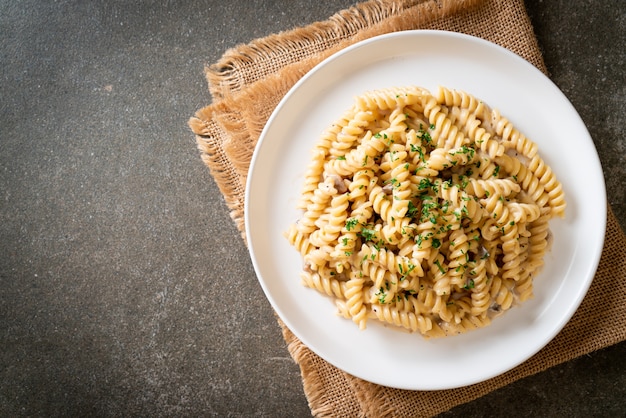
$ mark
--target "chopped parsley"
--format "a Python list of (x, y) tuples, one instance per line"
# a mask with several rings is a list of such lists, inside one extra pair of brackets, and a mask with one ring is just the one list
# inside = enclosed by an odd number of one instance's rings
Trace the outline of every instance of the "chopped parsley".
[(475, 283), (473, 279), (470, 279), (463, 288), (467, 290), (473, 289), (475, 287)]
[(349, 231), (350, 231), (355, 228), (358, 224), (359, 223), (357, 219), (355, 218), (351, 218), (346, 221), (346, 230)]
[(446, 272), (442, 265), (440, 264), (439, 260), (435, 260), (434, 264), (438, 267), (439, 271), (443, 274), (447, 273)]
[(418, 207), (415, 206), (412, 201), (409, 200), (408, 204), (407, 217), (412, 218), (414, 217), (418, 210)]
[(378, 296), (378, 302), (381, 304), (385, 304), (387, 295), (383, 287), (381, 285), (378, 292), (376, 292), (375, 296)]
[[(428, 145), (432, 144), (432, 138), (430, 134), (425, 130), (424, 131), (423, 126), (424, 125), (420, 124), (420, 128), (418, 132), (419, 134), (419, 138), (426, 142)], [(430, 129), (434, 129), (434, 125), (430, 125)]]
[(373, 241), (376, 236), (376, 232), (375, 230), (364, 227), (363, 227), (359, 233), (360, 236), (367, 241)]

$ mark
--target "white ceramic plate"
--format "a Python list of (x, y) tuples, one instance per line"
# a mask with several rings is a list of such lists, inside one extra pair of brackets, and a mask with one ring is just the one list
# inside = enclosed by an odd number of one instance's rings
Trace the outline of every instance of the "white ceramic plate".
[[(348, 373), (371, 382), (401, 389), (424, 390), (448, 389), (476, 383), (506, 372), (535, 354), (557, 334), (573, 315), (587, 291), (597, 267), (604, 240), (606, 213), (605, 185), (597, 153), (587, 130), (574, 108), (556, 86), (531, 64), (505, 49), (483, 40), (455, 33), (435, 31), (406, 31), (373, 38), (345, 49), (321, 63), (299, 81), (280, 103), (265, 127), (252, 160), (248, 178), (245, 215), (249, 249), (261, 286), (276, 312), (297, 337), (322, 358)], [(466, 91), (498, 109), (519, 129), (539, 145), (539, 152), (563, 184), (568, 204), (565, 220), (556, 219), (550, 222), (555, 241), (542, 272), (535, 280), (535, 297), (498, 318), (488, 327), (458, 336), (426, 340), (419, 335), (390, 330), (371, 319), (363, 332), (351, 321), (339, 317), (330, 299), (301, 285), (299, 276), (302, 266), (300, 255), (282, 235), (301, 214), (295, 209), (312, 146), (317, 142), (319, 134), (351, 106), (355, 96), (374, 89), (415, 84), (435, 92), (438, 85)]]

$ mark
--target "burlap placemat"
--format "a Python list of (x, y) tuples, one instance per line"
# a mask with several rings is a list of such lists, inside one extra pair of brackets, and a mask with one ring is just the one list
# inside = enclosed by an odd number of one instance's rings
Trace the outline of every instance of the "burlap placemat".
[[(460, 32), (480, 37), (505, 47), (526, 59), (545, 73), (546, 69), (522, 0), (408, 0), (384, 1), (364, 2), (334, 15), (326, 21), (266, 37), (227, 51), (220, 61), (207, 68), (206, 73), (213, 102), (190, 119), (189, 124), (196, 137), (201, 156), (224, 196), (232, 217), (245, 240), (243, 214), (247, 171), (254, 148), (263, 127), (276, 105), (297, 80), (323, 59), (353, 43), (377, 35), (394, 31), (417, 29), (436, 29)], [(507, 373), (482, 383), (458, 389), (439, 391), (409, 391), (393, 389), (373, 384), (351, 376), (335, 368), (310, 351), (278, 320), (292, 356), (301, 369), (304, 390), (313, 416), (432, 416), (477, 398), (505, 385), (558, 364), (626, 339), (626, 306), (623, 302), (626, 291), (626, 238), (609, 207), (605, 245), (598, 270), (588, 294), (572, 319), (551, 343), (529, 360)]]

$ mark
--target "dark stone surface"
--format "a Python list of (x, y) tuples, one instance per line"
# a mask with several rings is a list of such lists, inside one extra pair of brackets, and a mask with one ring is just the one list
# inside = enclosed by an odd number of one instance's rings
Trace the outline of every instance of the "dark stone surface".
[[(0, 416), (310, 416), (297, 367), (289, 357), (273, 313), (256, 280), (249, 257), (216, 186), (200, 158), (186, 120), (210, 100), (202, 67), (218, 59), (226, 49), (265, 35), (320, 20), (355, 2), (349, 1), (160, 1), (0, 1), (0, 98)], [(604, 167), (609, 201), (624, 229), (626, 225), (624, 114), (625, 110), (624, 64), (626, 12), (625, 2), (556, 1), (526, 1), (553, 80), (566, 93), (590, 129)], [(622, 343), (532, 376), (451, 411), (443, 416), (616, 416), (626, 412), (626, 344)]]

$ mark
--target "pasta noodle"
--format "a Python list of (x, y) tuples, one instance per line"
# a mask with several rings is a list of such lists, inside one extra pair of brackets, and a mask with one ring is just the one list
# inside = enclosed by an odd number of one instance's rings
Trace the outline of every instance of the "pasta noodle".
[(340, 315), (352, 319), (360, 329), (366, 328), (367, 320), (375, 320), (429, 337), (453, 335), (489, 325), (493, 318), (533, 296), (533, 280), (542, 267), (544, 255), (549, 250), (550, 232), (547, 222), (554, 217), (564, 217), (566, 204), (563, 189), (552, 170), (539, 156), (537, 145), (519, 131), (496, 110), (467, 93), (440, 87), (435, 95), (420, 87), (402, 87), (367, 92), (357, 97), (353, 106), (322, 134), (313, 150), (297, 207), (303, 210), (303, 216), (291, 225), (285, 236), (303, 258), (302, 283), (335, 300)]

